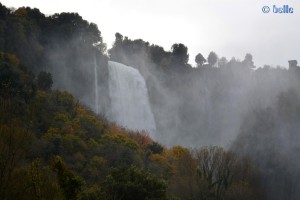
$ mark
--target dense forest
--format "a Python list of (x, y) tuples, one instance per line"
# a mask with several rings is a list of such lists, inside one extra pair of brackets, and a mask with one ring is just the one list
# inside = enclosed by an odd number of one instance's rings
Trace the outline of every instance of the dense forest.
[[(63, 13), (46, 16), (37, 9), (28, 8), (9, 9), (0, 3), (0, 199), (185, 199), (222, 200), (246, 199), (295, 200), (300, 198), (300, 162), (298, 158), (300, 153), (300, 88), (300, 69), (296, 62), (290, 62), (289, 69), (268, 66), (256, 67), (252, 55), (248, 53), (243, 60), (233, 58), (229, 61), (212, 51), (206, 59), (200, 52), (195, 59), (197, 66), (192, 67), (189, 63), (188, 47), (180, 43), (174, 44), (168, 52), (161, 47), (142, 40), (132, 40), (117, 33), (113, 48), (107, 49), (96, 24), (89, 23), (76, 13)], [(138, 69), (145, 79), (157, 128), (156, 138), (150, 138), (146, 132), (127, 130), (106, 119), (110, 104), (108, 86), (108, 60), (120, 62)], [(99, 76), (100, 108), (96, 111), (95, 104), (94, 72)]]

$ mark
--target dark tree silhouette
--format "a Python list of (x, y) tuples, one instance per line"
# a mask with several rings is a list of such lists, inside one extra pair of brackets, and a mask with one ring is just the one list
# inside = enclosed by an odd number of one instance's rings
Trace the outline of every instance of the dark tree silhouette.
[(177, 64), (181, 65), (185, 65), (187, 64), (189, 59), (188, 49), (184, 44), (178, 43), (180, 44), (173, 44), (171, 49), (172, 51), (172, 55), (173, 61)]
[(248, 68), (255, 68), (253, 60), (253, 56), (249, 53), (248, 52), (245, 56), (244, 61), (243, 59), (243, 64)]
[(212, 53), (211, 51), (207, 59), (208, 63), (212, 66), (214, 66), (217, 62), (218, 61), (218, 57), (216, 53), (212, 51)]
[(203, 65), (206, 61), (206, 60), (201, 53), (198, 53), (195, 58), (195, 62), (196, 62), (198, 67), (204, 66)]
[(43, 90), (47, 90), (51, 89), (53, 82), (51, 73), (42, 71), (42, 72), (39, 73), (37, 79), (37, 84), (39, 88)]

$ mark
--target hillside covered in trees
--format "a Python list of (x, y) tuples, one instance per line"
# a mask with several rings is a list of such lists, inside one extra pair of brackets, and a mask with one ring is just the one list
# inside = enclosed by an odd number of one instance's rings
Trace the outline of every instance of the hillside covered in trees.
[(202, 199), (238, 199), (246, 197), (258, 199), (262, 199), (263, 194), (259, 184), (259, 174), (250, 161), (218, 147), (214, 147), (198, 149), (191, 152), (186, 148), (179, 146), (167, 149), (155, 142), (144, 133), (127, 131), (115, 125), (96, 115), (87, 108), (83, 106), (69, 93), (51, 89), (52, 82), (51, 74), (42, 72), (35, 78), (21, 63), (15, 55), (0, 53), (0, 82), (1, 86), (0, 95), (0, 135), (0, 199), (7, 199), (140, 199)]
[[(243, 60), (221, 58), (213, 51), (205, 58), (200, 52), (195, 59), (197, 66), (192, 67), (189, 63), (188, 48), (183, 44), (174, 44), (168, 52), (161, 47), (142, 40), (132, 40), (117, 33), (113, 47), (107, 50), (97, 26), (84, 20), (76, 13), (63, 13), (46, 16), (37, 9), (27, 8), (9, 9), (0, 3), (0, 199), (190, 199), (218, 200), (251, 199), (298, 199), (300, 195), (299, 131), (300, 113), (300, 69), (296, 62), (291, 63), (290, 68), (256, 67), (252, 55), (248, 53)], [(146, 81), (157, 130), (155, 138), (150, 138), (146, 133), (127, 130), (105, 119), (110, 108), (108, 81), (108, 60), (120, 62), (138, 69)], [(96, 72), (99, 78), (99, 110), (96, 109), (94, 76)]]

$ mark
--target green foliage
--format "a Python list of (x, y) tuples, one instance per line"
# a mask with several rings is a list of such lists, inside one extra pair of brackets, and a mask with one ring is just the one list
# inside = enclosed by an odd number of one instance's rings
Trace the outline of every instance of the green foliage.
[(27, 129), (23, 128), (15, 121), (10, 121), (9, 124), (4, 124), (0, 123), (0, 182), (0, 199), (6, 199), (13, 191), (15, 174), (18, 173), (19, 167), (22, 162), (29, 153), (32, 137), (31, 133)]
[(29, 178), (30, 189), (30, 193), (28, 196), (32, 199), (38, 199), (36, 200), (43, 199), (63, 199), (63, 197), (61, 194), (60, 188), (57, 182), (56, 183), (55, 175), (49, 166), (43, 166), (40, 159), (37, 159), (33, 161), (32, 162), (26, 171), (27, 171)]
[[(251, 173), (250, 165), (242, 164), (237, 167), (228, 164), (227, 156), (221, 157), (220, 170), (223, 166), (226, 172), (219, 170), (223, 181), (220, 185), (210, 182), (208, 176), (204, 176), (197, 167), (198, 159), (193, 157), (188, 149), (178, 146), (169, 150), (151, 139), (146, 133), (127, 131), (95, 115), (84, 107), (69, 93), (39, 87), (37, 91), (27, 96), (27, 101), (19, 92), (1, 93), (0, 116), (1, 145), (0, 152), (0, 167), (2, 174), (0, 186), (2, 199), (112, 199), (119, 197), (126, 199), (166, 199), (167, 195), (171, 199), (196, 199), (202, 197), (205, 192), (226, 198), (241, 198), (246, 195), (252, 196), (257, 190), (256, 174)], [(24, 88), (23, 84), (31, 83), (34, 89), (35, 83), (33, 78), (27, 71), (22, 69), (14, 56), (6, 55), (6, 61), (9, 69), (14, 72), (13, 81), (17, 82), (18, 90)], [(238, 176), (228, 179), (223, 174), (233, 170)], [(15, 102), (22, 102), (20, 107), (15, 107)], [(222, 155), (232, 155), (227, 152), (221, 151)], [(23, 77), (28, 77), (27, 82), (22, 82)], [(282, 102), (289, 102), (287, 98), (283, 98)], [(20, 10), (20, 16), (27, 13)], [(26, 192), (22, 194), (23, 188), (27, 188)], [(214, 186), (207, 190), (209, 184)]]
[(97, 119), (95, 116), (91, 115), (81, 115), (79, 118), (79, 122), (80, 126), (81, 126), (93, 137), (98, 137), (98, 136), (103, 134), (106, 127), (105, 128), (105, 123), (102, 122), (98, 120)]
[[(93, 81), (90, 77), (94, 71), (94, 61), (96, 61), (99, 80), (99, 87), (102, 93), (106, 95), (100, 95), (101, 102), (108, 102), (107, 68), (106, 44), (102, 40), (101, 34), (96, 24), (87, 22), (77, 13), (58, 13), (51, 16), (46, 16), (37, 9), (33, 9), (28, 7), (22, 7), (12, 11), (1, 4), (0, 15), (0, 52), (5, 52), (16, 55), (27, 68), (37, 76), (36, 85), (42, 90), (49, 90), (52, 85), (52, 76), (56, 82), (55, 86), (60, 89), (67, 90), (86, 104), (91, 106), (93, 97), (93, 88), (89, 87)], [(26, 89), (26, 95), (30, 95), (32, 89), (28, 86)], [(16, 74), (11, 72), (5, 76), (16, 76)], [(11, 82), (14, 90), (18, 83)], [(104, 113), (105, 105), (101, 106), (101, 113)]]
[(99, 148), (98, 150), (101, 156), (105, 158), (105, 159), (109, 161), (109, 166), (129, 166), (134, 164), (135, 165), (141, 166), (142, 164), (142, 157), (138, 144), (132, 140), (121, 135), (104, 135), (100, 138), (99, 143)]
[(27, 73), (25, 69), (20, 63), (20, 62), (15, 55), (8, 54), (1, 52), (0, 53), (0, 95), (6, 97), (6, 98), (18, 95), (19, 96), (23, 98), (25, 100), (27, 100), (34, 95), (35, 90), (35, 86), (33, 80), (32, 81), (33, 76), (31, 74)]
[(34, 119), (34, 123), (36, 124), (37, 132), (39, 137), (46, 133), (49, 128), (63, 128), (69, 123), (69, 118), (75, 115), (76, 109), (76, 102), (73, 96), (66, 92), (53, 91), (49, 91), (49, 93), (45, 93), (44, 91), (38, 91), (32, 102), (30, 104), (30, 108), (32, 115), (36, 116)]
[[(227, 131), (241, 119), (230, 118), (237, 113), (247, 113), (240, 105), (244, 102), (251, 111), (243, 120), (239, 135), (232, 148), (241, 155), (249, 156), (255, 164), (229, 151), (216, 147), (204, 148), (191, 153), (188, 149), (178, 146), (168, 150), (142, 133), (129, 132), (109, 123), (80, 104), (73, 95), (81, 101), (85, 99), (93, 99), (92, 74), (95, 60), (99, 74), (99, 86), (107, 87), (107, 58), (104, 54), (106, 47), (97, 26), (84, 20), (76, 13), (63, 13), (45, 17), (39, 10), (23, 7), (13, 11), (0, 4), (0, 52), (10, 52), (0, 54), (0, 199), (100, 199), (120, 197), (112, 194), (125, 194), (127, 199), (165, 199), (166, 190), (170, 198), (193, 199), (263, 199), (261, 180), (265, 187), (272, 190), (269, 199), (297, 199), (300, 172), (299, 171), (299, 120), (299, 70), (297, 66), (288, 70), (267, 67), (253, 71), (254, 65), (252, 54), (246, 54), (244, 60), (233, 59), (228, 62), (224, 57), (218, 61), (218, 55), (211, 51), (208, 57), (208, 66), (215, 66), (217, 61), (219, 67), (209, 67), (191, 68), (188, 62), (189, 56), (187, 47), (183, 44), (174, 44), (169, 51), (140, 39), (132, 40), (117, 33), (114, 45), (109, 51), (110, 59), (127, 64), (139, 69), (146, 81), (159, 133), (172, 136), (164, 141), (172, 144), (175, 138), (186, 144), (204, 144), (207, 137), (220, 141), (219, 134)], [(250, 96), (256, 104), (265, 107), (270, 106), (268, 102), (278, 97), (276, 103), (269, 108), (254, 109), (251, 101), (243, 100)], [(52, 74), (58, 88), (67, 89), (73, 94), (52, 89)], [(198, 54), (195, 61), (201, 67), (206, 61), (202, 55)], [(35, 80), (33, 76), (21, 63), (25, 64), (29, 70), (36, 73), (42, 71)], [(256, 168), (256, 164), (262, 172), (262, 180)], [(102, 87), (100, 96), (109, 96), (105, 93)], [(55, 155), (50, 166), (46, 164)], [(250, 88), (250, 94), (244, 94)], [(202, 141), (195, 141), (196, 136)], [(289, 159), (283, 155), (291, 155)]]
[(196, 169), (195, 161), (192, 156), (188, 149), (180, 146), (175, 146), (168, 151), (166, 156), (171, 164), (172, 174), (173, 175), (169, 178), (168, 191), (169, 196), (173, 196), (178, 197), (181, 199), (194, 199), (197, 191), (195, 179)]
[(153, 142), (153, 143), (148, 145), (147, 148), (154, 154), (161, 154), (163, 152), (163, 148), (159, 143), (155, 142)]
[(62, 137), (63, 147), (66, 149), (65, 152), (83, 152), (87, 150), (87, 146), (85, 142), (78, 136), (70, 134), (67, 134)]
[(51, 161), (51, 165), (53, 169), (57, 174), (58, 179), (58, 183), (62, 190), (65, 198), (67, 200), (76, 200), (80, 191), (82, 190), (82, 186), (84, 185), (84, 180), (69, 170), (65, 164), (59, 156), (55, 156)]
[(95, 184), (90, 187), (85, 189), (81, 194), (79, 198), (79, 199), (83, 199), (86, 200), (84, 199), (99, 200), (103, 200), (107, 198), (103, 195), (103, 194), (101, 190), (101, 187), (97, 184)]
[(110, 173), (106, 178), (104, 182), (104, 186), (103, 191), (105, 195), (108, 200), (118, 199), (123, 200), (131, 200), (162, 199), (160, 200), (166, 199), (166, 184), (164, 180), (159, 179), (147, 172), (135, 167), (125, 168), (116, 168), (112, 169)]
[(26, 166), (22, 167), (18, 167), (11, 175), (11, 180), (10, 184), (6, 189), (6, 196), (2, 196), (1, 199), (13, 200), (15, 199), (34, 200), (38, 200), (42, 199), (49, 200), (55, 199), (60, 200), (64, 199), (61, 192), (59, 185), (57, 184), (55, 175), (48, 166), (43, 166), (38, 159), (31, 163)]

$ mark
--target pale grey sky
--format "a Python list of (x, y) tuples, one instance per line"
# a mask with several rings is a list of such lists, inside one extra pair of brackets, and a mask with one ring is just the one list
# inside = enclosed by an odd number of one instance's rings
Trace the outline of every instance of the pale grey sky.
[[(56, 0), (1, 0), (1, 3), (8, 7), (15, 7), (26, 6), (35, 7), (45, 14), (52, 14), (62, 12), (78, 12), (84, 19), (97, 24), (108, 47), (111, 46), (114, 40), (114, 34), (118, 32), (132, 39), (140, 39), (162, 46), (169, 51), (173, 43), (183, 43), (188, 47), (190, 56), (190, 63), (194, 65), (194, 58), (196, 54), (201, 52), (206, 58), (210, 51), (214, 51), (220, 56), (225, 56), (229, 61), (233, 56), (242, 60), (247, 52), (252, 53), (256, 66), (261, 66), (264, 64), (287, 66), (287, 60), (292, 59), (297, 59), (300, 64), (300, 0), (92, 0), (78, 1)], [(267, 5), (271, 7), (274, 5), (278, 6), (288, 5), (294, 8), (294, 14), (280, 14), (270, 13), (266, 14), (262, 12), (262, 7)]]

